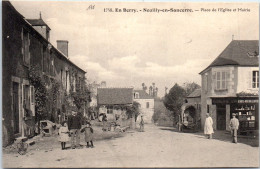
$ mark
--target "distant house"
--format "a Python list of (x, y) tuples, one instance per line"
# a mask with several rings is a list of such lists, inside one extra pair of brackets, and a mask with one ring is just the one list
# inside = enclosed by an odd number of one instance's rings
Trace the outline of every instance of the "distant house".
[(138, 102), (140, 105), (140, 114), (143, 115), (143, 116), (145, 123), (151, 123), (152, 121), (152, 117), (154, 113), (154, 98), (148, 94), (143, 90), (134, 90), (134, 101)]
[(257, 131), (259, 126), (258, 123), (259, 111), (258, 107), (259, 77), (259, 40), (233, 40), (215, 60), (206, 68), (200, 73), (202, 82), (201, 103), (201, 124), (204, 125), (206, 113), (210, 113), (213, 119), (214, 129), (219, 130), (229, 130), (229, 123), (232, 113), (235, 113), (240, 122), (239, 132)]
[(126, 110), (126, 106), (132, 105), (133, 103), (133, 88), (97, 88), (97, 104), (99, 109), (99, 113), (104, 113), (107, 115), (108, 119), (115, 119), (115, 116), (116, 114), (121, 116), (121, 118), (126, 118), (125, 116)]
[(97, 107), (97, 88), (101, 87), (100, 86), (100, 84), (95, 82), (94, 80), (94, 82), (89, 85), (89, 86), (91, 93), (91, 98), (90, 107), (95, 108)]

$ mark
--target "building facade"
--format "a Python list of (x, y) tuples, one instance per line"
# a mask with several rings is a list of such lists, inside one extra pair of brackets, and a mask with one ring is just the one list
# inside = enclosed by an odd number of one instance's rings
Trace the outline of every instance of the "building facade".
[[(140, 109), (140, 114), (141, 116), (142, 114), (145, 123), (151, 123), (153, 122), (152, 117), (154, 113), (154, 98), (148, 94), (143, 90), (134, 90), (134, 101), (138, 102), (140, 104), (139, 111)], [(137, 120), (138, 121), (140, 121), (140, 116), (139, 116)]]
[[(34, 135), (35, 131), (35, 122), (40, 119), (45, 118), (54, 121), (58, 114), (68, 113), (69, 107), (74, 106), (74, 101), (70, 94), (80, 90), (84, 91), (84, 81), (86, 72), (69, 60), (68, 53), (64, 52), (69, 47), (63, 45), (58, 50), (48, 41), (50, 36), (50, 27), (41, 19), (27, 20), (15, 9), (9, 1), (4, 1), (2, 4), (2, 29), (3, 44), (2, 57), (2, 102), (3, 106), (2, 108), (3, 146), (10, 144), (16, 137), (30, 137)], [(84, 105), (81, 110), (84, 111)]]
[(213, 128), (216, 130), (229, 130), (229, 123), (232, 113), (236, 113), (240, 123), (239, 133), (251, 133), (258, 130), (258, 114), (259, 116), (258, 107), (259, 77), (259, 40), (233, 40), (224, 50), (207, 68), (200, 72), (202, 88), (201, 95), (201, 125), (204, 126), (206, 115), (206, 113), (210, 113), (213, 119)]
[(133, 103), (133, 88), (97, 88), (97, 103), (99, 110), (99, 114), (106, 114), (109, 121), (110, 120), (114, 120), (116, 119), (116, 115), (120, 116), (120, 119), (127, 119), (126, 114), (126, 112), (127, 106), (131, 106)]
[(201, 113), (201, 89), (195, 89), (191, 94), (187, 96), (184, 104), (182, 105), (181, 110), (182, 108), (181, 116), (180, 121), (181, 119), (181, 123), (179, 127), (179, 130), (182, 130), (186, 128), (195, 130), (196, 131), (201, 129), (201, 121), (200, 117)]

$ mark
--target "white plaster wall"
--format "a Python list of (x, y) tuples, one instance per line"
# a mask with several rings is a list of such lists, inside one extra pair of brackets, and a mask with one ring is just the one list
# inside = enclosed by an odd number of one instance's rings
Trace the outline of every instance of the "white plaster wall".
[(47, 39), (46, 30), (46, 26), (33, 26), (34, 29), (36, 29), (36, 31), (40, 33), (45, 39)]
[(238, 80), (237, 89), (237, 93), (244, 92), (254, 93), (258, 93), (259, 89), (258, 88), (256, 89), (257, 88), (252, 88), (252, 72), (255, 71), (259, 71), (259, 68), (257, 67), (238, 67)]
[[(141, 115), (143, 115), (144, 122), (147, 123), (152, 123), (152, 117), (154, 113), (154, 99), (135, 99), (133, 100), (137, 102), (141, 105), (140, 107), (140, 111)], [(146, 108), (146, 103), (149, 102), (149, 108)], [(137, 120), (138, 123), (140, 121), (140, 117), (142, 116), (139, 116)]]

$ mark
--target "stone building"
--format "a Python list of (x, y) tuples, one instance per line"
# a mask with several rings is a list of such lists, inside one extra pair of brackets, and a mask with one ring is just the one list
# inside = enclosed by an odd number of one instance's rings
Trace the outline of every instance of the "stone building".
[(251, 133), (258, 130), (258, 103), (259, 81), (259, 40), (232, 40), (228, 46), (223, 51), (210, 65), (201, 72), (200, 71), (202, 88), (201, 95), (201, 125), (204, 126), (205, 118), (207, 112), (210, 113), (213, 119), (213, 126), (215, 130), (229, 130), (229, 123), (232, 113), (236, 113), (237, 116), (240, 122), (240, 133)]
[[(201, 115), (201, 89), (195, 89), (191, 94), (187, 96), (185, 102), (187, 102), (183, 104), (181, 108), (182, 109), (181, 116), (181, 121), (184, 128), (188, 128), (196, 130), (199, 130), (201, 127), (200, 117)], [(179, 129), (180, 131), (180, 128)]]
[[(69, 113), (70, 107), (75, 106), (73, 98), (69, 94), (80, 90), (85, 92), (84, 81), (86, 72), (69, 60), (68, 55), (68, 45), (62, 41), (58, 41), (58, 49), (53, 46), (49, 41), (50, 35), (50, 29), (46, 23), (41, 18), (37, 19), (25, 19), (12, 5), (9, 1), (2, 1), (2, 41), (3, 45), (2, 56), (2, 103), (3, 105), (2, 110), (3, 146), (10, 144), (16, 137), (30, 137), (34, 136), (35, 130), (35, 122), (45, 114), (46, 118), (55, 121), (56, 116), (61, 113), (65, 114)], [(46, 98), (43, 106), (38, 106), (43, 103), (38, 98)], [(84, 112), (85, 107), (83, 105), (80, 111)]]
[(99, 109), (99, 113), (105, 113), (107, 116), (109, 121), (110, 120), (115, 120), (115, 115), (119, 115), (123, 117), (124, 118), (126, 118), (126, 106), (129, 106), (133, 104), (133, 88), (98, 88), (97, 91), (97, 104)]
[[(154, 98), (148, 94), (143, 90), (134, 90), (134, 101), (138, 102), (140, 104), (139, 111), (140, 109), (140, 114), (143, 115), (144, 122), (147, 123), (152, 123), (152, 117), (154, 113)], [(139, 121), (140, 119), (140, 115), (139, 118), (136, 120)]]

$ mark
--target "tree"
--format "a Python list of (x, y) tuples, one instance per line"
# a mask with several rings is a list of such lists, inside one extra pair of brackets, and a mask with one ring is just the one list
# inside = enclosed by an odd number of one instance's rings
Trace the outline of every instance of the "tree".
[(85, 77), (82, 81), (82, 84), (81, 87), (78, 83), (75, 87), (76, 87), (76, 91), (70, 90), (70, 94), (73, 99), (73, 103), (76, 105), (77, 109), (83, 111), (84, 107), (86, 106), (87, 102), (90, 102), (91, 100), (90, 95), (91, 93), (87, 86), (86, 81)]
[(145, 83), (142, 83), (142, 88), (145, 92), (147, 89), (147, 85), (146, 87)]
[(140, 114), (139, 110), (140, 104), (138, 102), (134, 101), (132, 105), (127, 107), (127, 111), (126, 112), (128, 116), (128, 118), (130, 118), (134, 117), (135, 119), (135, 123), (137, 119), (137, 118)]
[(179, 116), (181, 113), (181, 106), (183, 105), (186, 94), (185, 90), (180, 86), (176, 83), (170, 90), (168, 94), (166, 94), (163, 102), (166, 108), (172, 112), (170, 116), (175, 120), (175, 122), (177, 121)]
[(186, 96), (190, 95), (191, 93), (197, 89), (201, 88), (200, 85), (199, 85), (194, 82), (190, 83), (185, 83), (184, 82), (183, 87), (186, 93)]

